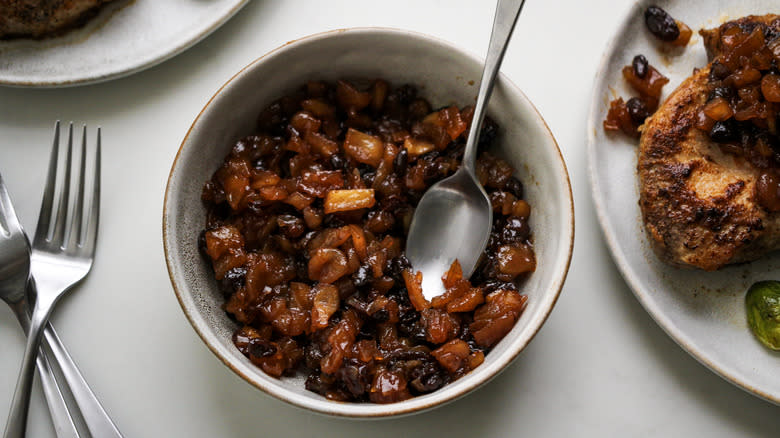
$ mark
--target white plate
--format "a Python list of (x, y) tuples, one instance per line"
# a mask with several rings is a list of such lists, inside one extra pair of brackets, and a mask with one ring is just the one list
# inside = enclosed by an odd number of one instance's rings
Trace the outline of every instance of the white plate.
[[(606, 135), (602, 127), (609, 103), (616, 95), (627, 97), (635, 95), (622, 78), (620, 71), (638, 53), (644, 54), (653, 66), (671, 79), (664, 89), (664, 97), (676, 88), (694, 67), (706, 65), (706, 55), (697, 30), (716, 26), (727, 20), (750, 14), (762, 14), (777, 10), (777, 1), (744, 0), (738, 3), (726, 0), (713, 1), (704, 6), (697, 2), (653, 0), (635, 3), (605, 54), (596, 80), (588, 127), (588, 155), (591, 186), (598, 217), (613, 257), (623, 276), (645, 309), (667, 333), (685, 350), (716, 373), (747, 391), (780, 405), (780, 354), (764, 348), (753, 336), (746, 322), (744, 298), (747, 289), (754, 281), (780, 278), (780, 254), (775, 253), (753, 263), (730, 267), (714, 273), (673, 268), (659, 261), (652, 251), (646, 237), (638, 203), (637, 142), (622, 135)], [(688, 47), (683, 50), (667, 50), (647, 31), (643, 17), (644, 11), (649, 4), (656, 4), (694, 29), (694, 35)]]
[(38, 41), (29, 39), (0, 41), (0, 84), (24, 87), (57, 87), (78, 85), (104, 81), (131, 74), (157, 64), (185, 50), (215, 30), (246, 4), (249, 0), (132, 0), (109, 4), (83, 28), (72, 31), (60, 37)]

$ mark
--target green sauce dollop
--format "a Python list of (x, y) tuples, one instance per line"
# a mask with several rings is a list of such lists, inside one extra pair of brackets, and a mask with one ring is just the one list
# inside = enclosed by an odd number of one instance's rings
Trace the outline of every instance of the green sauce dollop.
[(770, 349), (776, 350), (780, 350), (780, 282), (776, 281), (761, 281), (752, 285), (748, 291), (745, 300), (748, 322), (754, 334), (760, 342)]

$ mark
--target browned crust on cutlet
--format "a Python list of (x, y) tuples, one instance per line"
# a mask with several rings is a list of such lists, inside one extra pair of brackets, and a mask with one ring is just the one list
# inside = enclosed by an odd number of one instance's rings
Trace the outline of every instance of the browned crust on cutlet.
[[(697, 113), (707, 98), (706, 86), (709, 71), (709, 67), (700, 70), (681, 84), (656, 113), (644, 124), (640, 144), (638, 166), (640, 185), (640, 206), (647, 231), (654, 250), (662, 260), (674, 265), (700, 268), (706, 270), (716, 270), (728, 264), (749, 260), (767, 251), (761, 239), (767, 214), (755, 204), (753, 192), (758, 170), (724, 155), (708, 136), (694, 126)], [(697, 185), (691, 180), (700, 175), (708, 177), (719, 172), (732, 180), (716, 193), (704, 196), (697, 193)]]

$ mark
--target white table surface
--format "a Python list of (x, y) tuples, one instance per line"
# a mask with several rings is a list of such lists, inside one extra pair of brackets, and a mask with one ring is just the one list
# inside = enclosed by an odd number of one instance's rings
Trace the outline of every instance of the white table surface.
[[(312, 33), (337, 28), (377, 25), (410, 29), (441, 37), (474, 53), (485, 53), (492, 20), (492, 1), (253, 1), (211, 36), (184, 53), (152, 69), (116, 81), (78, 88), (48, 90), (0, 88), (0, 169), (26, 229), (35, 227), (55, 119), (72, 120), (104, 127), (103, 205), (96, 263), (85, 283), (62, 301), (52, 319), (79, 366), (126, 437), (365, 437), (445, 437), (637, 436), (780, 437), (780, 408), (742, 391), (706, 369), (676, 345), (643, 310), (614, 267), (598, 226), (590, 196), (586, 165), (586, 119), (594, 76), (608, 41), (631, 2), (610, 0), (558, 0), (528, 1), (501, 69), (524, 90), (542, 113), (557, 138), (569, 168), (576, 205), (576, 243), (568, 279), (554, 312), (534, 341), (506, 371), (483, 388), (447, 406), (414, 417), (377, 421), (354, 421), (324, 417), (299, 410), (262, 393), (231, 372), (205, 347), (182, 313), (167, 277), (161, 239), (161, 216), (166, 178), (181, 140), (203, 105), (228, 78), (249, 62), (283, 43)], [(9, 308), (0, 305), (0, 428), (4, 427), (23, 347), (23, 337)], [(28, 437), (54, 437), (39, 384), (35, 387)]]

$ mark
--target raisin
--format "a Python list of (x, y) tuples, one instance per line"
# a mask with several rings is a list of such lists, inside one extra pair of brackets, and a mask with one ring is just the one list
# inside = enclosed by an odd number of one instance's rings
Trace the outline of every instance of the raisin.
[(277, 217), (277, 223), (280, 230), (287, 238), (299, 238), (306, 230), (303, 219), (300, 218), (293, 215), (285, 214)]
[(239, 290), (245, 283), (246, 272), (247, 272), (245, 267), (235, 267), (226, 272), (225, 276), (220, 281), (220, 286), (223, 292), (228, 295)]
[(318, 344), (316, 343), (311, 343), (305, 347), (304, 352), (304, 358), (306, 367), (312, 369), (316, 369), (319, 365), (324, 356)]
[(307, 378), (305, 382), (305, 388), (310, 391), (323, 395), (325, 395), (330, 389), (330, 385), (323, 381), (322, 375), (318, 373), (311, 373)]
[(514, 283), (497, 280), (489, 280), (482, 286), (486, 295), (499, 290), (512, 290), (516, 291), (517, 287)]
[(361, 326), (356, 338), (357, 341), (364, 340), (374, 340), (377, 329), (375, 324), (368, 320)]
[(724, 79), (730, 75), (730, 70), (723, 64), (717, 61), (714, 61), (711, 66), (709, 77), (709, 81), (719, 81)]
[(423, 343), (427, 342), (427, 330), (425, 325), (422, 320), (418, 319), (408, 323), (402, 322), (399, 325), (399, 331), (411, 339), (419, 343)]
[(389, 320), (390, 316), (389, 312), (385, 309), (381, 309), (373, 313), (371, 316), (377, 323), (381, 323), (385, 322)]
[(341, 367), (338, 372), (337, 375), (345, 387), (353, 396), (358, 397), (362, 395), (366, 392), (366, 387), (369, 385), (366, 366), (357, 364), (349, 364)]
[(393, 95), (401, 105), (410, 105), (417, 95), (417, 90), (413, 85), (405, 84), (398, 88), (393, 92)]
[(374, 180), (376, 176), (376, 173), (372, 171), (361, 171), (361, 176), (366, 186), (371, 187), (373, 184)]
[(735, 94), (733, 89), (730, 87), (720, 86), (714, 88), (708, 95), (708, 101), (717, 98), (723, 98), (729, 100), (733, 98)]
[(412, 119), (418, 119), (418, 120), (423, 118), (432, 112), (431, 106), (425, 99), (417, 98), (409, 104), (409, 114)]
[(286, 124), (287, 119), (283, 113), (283, 110), (280, 101), (276, 101), (264, 109), (260, 114), (258, 118), (258, 128), (263, 131), (277, 134), (283, 134), (283, 128)]
[(399, 151), (394, 160), (393, 163), (394, 172), (399, 176), (403, 177), (406, 173), (408, 165), (408, 151), (404, 148)]
[(334, 214), (328, 214), (324, 216), (324, 223), (326, 227), (331, 228), (339, 228), (347, 224), (341, 218)]
[(420, 314), (411, 306), (407, 306), (401, 305), (403, 306), (399, 306), (399, 319), (402, 324), (411, 324), (420, 319)]
[(632, 67), (635, 75), (640, 78), (644, 78), (647, 74), (648, 70), (648, 62), (645, 56), (641, 54), (634, 56), (632, 63)]
[(711, 129), (709, 134), (712, 140), (718, 143), (724, 143), (728, 142), (733, 141), (737, 138), (737, 132), (732, 123), (728, 123), (728, 121), (723, 122), (715, 122)]
[(446, 382), (446, 378), (436, 365), (431, 362), (425, 362), (411, 371), (412, 380), (410, 382), (410, 386), (415, 390), (421, 393), (426, 393), (431, 392), (443, 386)]
[(267, 357), (272, 356), (277, 352), (277, 348), (269, 342), (264, 340), (258, 339), (252, 339), (250, 342), (248, 351), (251, 356), (258, 358), (263, 358)]
[(522, 242), (528, 239), (531, 231), (527, 220), (516, 217), (509, 217), (502, 232), (501, 238), (504, 243), (515, 243)]
[(512, 177), (507, 182), (505, 189), (508, 191), (518, 199), (523, 199), (523, 186), (521, 182), (516, 178)]
[(347, 167), (347, 161), (341, 155), (337, 154), (332, 154), (329, 160), (333, 170), (339, 170), (346, 169)]
[(388, 265), (386, 271), (389, 276), (396, 281), (403, 282), (402, 273), (403, 271), (411, 268), (411, 264), (408, 260), (405, 255), (401, 255), (388, 261)]
[(482, 149), (487, 148), (492, 145), (496, 138), (498, 134), (498, 126), (490, 117), (485, 117), (481, 128), (478, 143), (478, 149)]
[(679, 37), (680, 31), (678, 26), (673, 17), (670, 16), (666, 11), (659, 7), (655, 6), (649, 6), (644, 15), (646, 24), (649, 31), (660, 40), (669, 42), (674, 41)]
[(646, 118), (650, 116), (650, 112), (645, 102), (641, 99), (636, 97), (632, 97), (626, 104), (630, 116), (632, 120), (636, 125), (640, 125), (644, 122)]
[(365, 287), (365, 286), (370, 284), (370, 281), (372, 277), (371, 271), (371, 267), (367, 264), (362, 264), (358, 269), (353, 275), (352, 278), (355, 286), (359, 288)]

